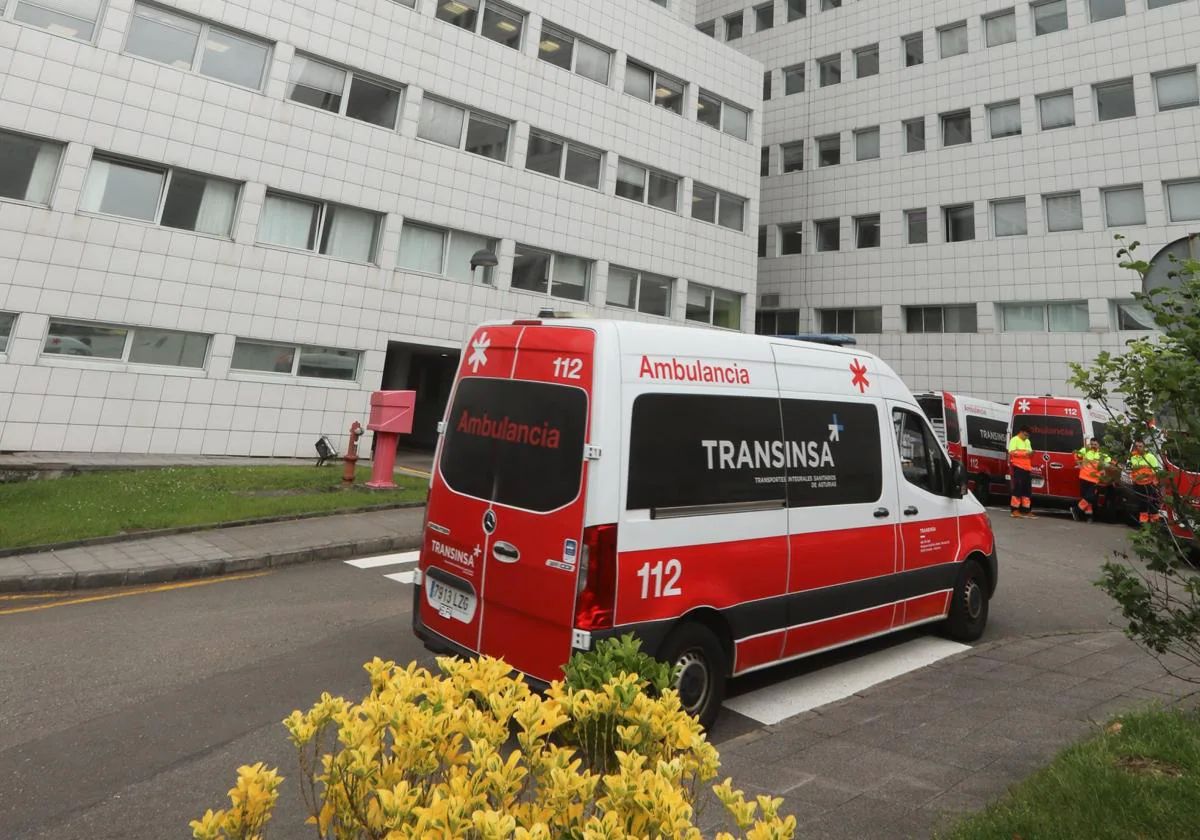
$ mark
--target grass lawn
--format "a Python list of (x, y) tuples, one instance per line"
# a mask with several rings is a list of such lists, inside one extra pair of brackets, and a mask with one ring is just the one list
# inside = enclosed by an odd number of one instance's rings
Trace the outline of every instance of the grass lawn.
[[(141, 530), (201, 525), (261, 517), (348, 510), (381, 504), (424, 500), (427, 489), (426, 479), (397, 475), (395, 491), (339, 490), (342, 465), (327, 467), (299, 466), (191, 467), (88, 472), (65, 478), (0, 484), (0, 547), (8, 548), (105, 536)], [(370, 479), (370, 468), (361, 468), (356, 475), (360, 484)]]
[(1200, 837), (1200, 715), (1170, 710), (1153, 710), (1119, 717), (1100, 734), (1065, 750), (1048, 766), (1012, 789), (1008, 796), (941, 836), (948, 840), (1037, 840), (1042, 837), (1063, 840), (1112, 838), (1168, 840)]

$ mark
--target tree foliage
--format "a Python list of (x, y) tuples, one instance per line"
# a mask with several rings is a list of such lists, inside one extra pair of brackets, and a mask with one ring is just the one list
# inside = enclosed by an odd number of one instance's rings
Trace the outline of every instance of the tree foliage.
[[(1159, 333), (1130, 340), (1122, 354), (1100, 353), (1090, 366), (1072, 364), (1071, 383), (1112, 415), (1104, 447), (1122, 461), (1131, 443), (1139, 440), (1160, 462), (1159, 486), (1162, 506), (1176, 520), (1176, 534), (1160, 519), (1142, 527), (1131, 538), (1131, 552), (1104, 564), (1099, 586), (1117, 601), (1128, 624), (1126, 634), (1155, 654), (1166, 666), (1170, 653), (1200, 665), (1200, 580), (1192, 566), (1197, 548), (1193, 535), (1199, 534), (1200, 484), (1181, 476), (1179, 469), (1200, 471), (1200, 262), (1193, 259), (1177, 261), (1171, 274), (1179, 287), (1135, 294), (1135, 298), (1153, 318)], [(1151, 266), (1136, 254), (1139, 244), (1118, 236), (1120, 265), (1145, 277)]]

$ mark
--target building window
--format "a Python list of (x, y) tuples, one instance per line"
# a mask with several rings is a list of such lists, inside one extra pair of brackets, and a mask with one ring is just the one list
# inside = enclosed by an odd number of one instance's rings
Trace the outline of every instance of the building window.
[(1200, 89), (1198, 91), (1196, 67), (1190, 67), (1154, 75), (1154, 84), (1158, 110), (1164, 111), (1195, 106), (1200, 103)]
[(941, 114), (940, 119), (942, 131), (942, 143), (945, 147), (962, 144), (967, 144), (972, 141), (971, 116), (969, 109)]
[(923, 37), (923, 32), (917, 32), (902, 37), (902, 43), (905, 60), (905, 66), (909, 67), (924, 64)]
[(657, 105), (677, 114), (683, 114), (684, 86), (683, 82), (632, 60), (626, 60), (625, 92), (642, 100)]
[(524, 13), (494, 0), (451, 0), (437, 4), (436, 18), (475, 33), (519, 51), (525, 19)]
[(685, 316), (687, 320), (700, 322), (727, 329), (741, 330), (742, 295), (725, 290), (694, 283), (688, 283), (687, 290)]
[(984, 22), (986, 45), (990, 47), (998, 46), (1016, 41), (1015, 16), (1015, 10), (1011, 8), (1004, 11), (986, 16)]
[(618, 161), (617, 179), (615, 193), (618, 196), (673, 212), (678, 212), (678, 195), (679, 177), (650, 169), (622, 158)]
[(757, 256), (760, 258), (766, 258), (768, 255), (768, 230), (767, 226), (760, 226), (758, 230), (757, 245)]
[(609, 81), (612, 54), (610, 50), (592, 43), (550, 24), (543, 24), (538, 53), (540, 59), (559, 67), (606, 85)]
[(315, 346), (302, 346), (270, 343), (237, 338), (235, 342), (234, 351), (230, 366), (234, 370), (347, 381), (356, 381), (362, 353), (357, 351)]
[(760, 176), (765, 177), (769, 176), (771, 173), (770, 168), (771, 164), (770, 147), (765, 146), (761, 148), (760, 159)]
[(821, 0), (821, 11), (828, 11), (842, 6), (842, 0)]
[(839, 134), (816, 138), (819, 167), (836, 165), (840, 163), (841, 151), (841, 138)]
[(826, 309), (818, 310), (821, 332), (825, 334), (878, 334), (882, 332), (882, 307), (864, 307), (860, 308)]
[(967, 241), (975, 239), (975, 229), (974, 208), (973, 204), (946, 206), (942, 208), (944, 233), (946, 242), (956, 242)]
[(748, 111), (723, 100), (708, 92), (701, 90), (698, 97), (697, 108), (697, 120), (700, 122), (743, 140), (748, 139), (750, 115)]
[(805, 91), (805, 64), (799, 64), (783, 69), (784, 87), (785, 96)]
[(1038, 304), (1017, 303), (1005, 304), (1000, 305), (1002, 329), (1007, 332), (1086, 332), (1089, 328), (1088, 306), (1085, 301)]
[(831, 86), (840, 83), (841, 79), (841, 56), (838, 54), (818, 59), (817, 62), (819, 73), (819, 82), (821, 87)]
[(876, 248), (880, 246), (880, 214), (873, 214), (854, 218), (855, 240), (855, 247), (859, 249)]
[(772, 71), (766, 71), (763, 75), (763, 93), (762, 98), (766, 101), (771, 99), (772, 89)]
[(794, 336), (799, 334), (799, 309), (777, 310), (765, 310), (760, 308), (756, 313), (756, 322), (755, 333), (759, 335), (776, 336)]
[(1113, 227), (1145, 224), (1145, 212), (1143, 190), (1141, 184), (1132, 186), (1109, 188), (1101, 190), (1105, 213), (1107, 227)]
[(352, 207), (267, 191), (266, 197), (258, 227), (258, 242), (314, 252), (326, 255), (361, 262), (372, 262), (375, 257), (381, 218), (378, 214)]
[(1121, 331), (1151, 331), (1157, 328), (1153, 317), (1144, 306), (1132, 301), (1114, 301), (1117, 329)]
[(229, 236), (238, 199), (239, 187), (237, 183), (182, 170), (168, 169), (96, 155), (91, 163), (80, 199), (80, 210), (141, 220), (173, 228), (220, 236)]
[(0, 354), (5, 354), (7, 351), (7, 345), (11, 336), (16, 317), (13, 313), (0, 312)]
[(271, 47), (264, 42), (241, 33), (141, 3), (136, 3), (125, 45), (126, 53), (252, 89), (261, 90)]
[(754, 8), (756, 32), (761, 32), (772, 28), (774, 24), (774, 12), (773, 3), (769, 3)]
[(1089, 15), (1091, 22), (1098, 22), (1126, 15), (1125, 0), (1088, 0)]
[(995, 139), (1022, 134), (1020, 104), (1018, 100), (1008, 102), (1000, 103), (987, 106), (990, 137)]
[[(84, 41), (92, 41), (104, 0), (17, 0), (13, 15), (15, 20), (45, 29), (52, 33)], [(0, 2), (0, 14), (4, 9), (4, 3)]]
[(977, 318), (975, 305), (965, 305), (905, 307), (906, 332), (921, 334), (934, 333), (977, 333)]
[(607, 305), (638, 311), (647, 314), (665, 317), (670, 316), (673, 282), (671, 278), (630, 269), (612, 266), (609, 271), (606, 299)]
[(1200, 220), (1200, 178), (1183, 181), (1169, 182), (1165, 184), (1168, 206), (1168, 216), (1171, 222), (1175, 223), (1196, 220)]
[(1024, 198), (991, 201), (991, 211), (994, 235), (998, 237), (1021, 235), (1027, 235), (1026, 202)]
[(725, 17), (726, 42), (741, 38), (743, 34), (743, 12), (739, 12)]
[(739, 231), (744, 230), (745, 199), (697, 183), (693, 184), (692, 217), (701, 220)]
[(803, 141), (796, 141), (789, 143), (781, 144), (782, 170), (783, 173), (802, 171), (804, 167), (804, 145)]
[(1136, 112), (1132, 78), (1093, 86), (1096, 103), (1098, 120), (1103, 121), (1134, 116)]
[(944, 59), (968, 52), (967, 23), (963, 21), (958, 23), (938, 28), (939, 54)]
[(806, 17), (806, 0), (786, 0), (787, 10), (787, 21), (792, 21), (804, 18)]
[(903, 121), (902, 125), (904, 132), (906, 152), (920, 152), (926, 150), (925, 118), (921, 117)]
[(1154, 9), (1161, 8), (1176, 4), (1187, 1), (1185, 0), (1148, 0), (1148, 9)]
[(1079, 192), (1067, 192), (1044, 196), (1045, 210), (1047, 228), (1048, 232), (1057, 232), (1083, 230), (1083, 223), (1081, 197)]
[(139, 327), (135, 328), (57, 320), (51, 319), (42, 352), (47, 355), (83, 357), (140, 364), (192, 368), (203, 368), (206, 362), (210, 337), (203, 334)]
[(697, 30), (709, 37), (715, 39), (715, 20), (711, 20), (697, 25)]
[(928, 240), (927, 212), (925, 208), (905, 210), (905, 219), (908, 244), (926, 244)]
[(527, 169), (599, 190), (603, 163), (603, 152), (535, 130), (531, 130), (527, 149), (526, 164)]
[(1031, 4), (1034, 21), (1034, 30), (1035, 36), (1044, 35), (1068, 29), (1067, 9), (1065, 0), (1049, 0), (1045, 2)]
[(780, 225), (780, 255), (798, 255), (803, 253), (803, 222)]
[(0, 198), (48, 205), (59, 168), (63, 148), (61, 144), (0, 130)]
[(814, 224), (816, 239), (816, 252), (831, 252), (840, 250), (840, 219), (817, 220)]
[(401, 94), (400, 88), (365, 78), (360, 75), (297, 53), (292, 63), (287, 96), (291, 100), (390, 129), (395, 129), (400, 106)]
[(1075, 104), (1072, 90), (1057, 92), (1038, 96), (1038, 105), (1040, 121), (1042, 130), (1048, 130), (1075, 125)]
[(518, 243), (516, 247), (511, 284), (512, 288), (578, 301), (588, 301), (590, 297), (590, 285), (592, 262), (582, 258), (538, 249)]
[(510, 123), (505, 120), (487, 115), (438, 99), (426, 97), (421, 105), (417, 134), (420, 138), (504, 162), (507, 158)]
[(499, 241), (476, 234), (426, 225), (406, 220), (402, 228), (398, 258), (398, 266), (404, 269), (442, 276), (470, 283), (479, 278), (482, 283), (490, 285), (493, 281), (493, 267), (484, 267), (480, 276), (471, 268), (470, 260), (479, 249), (497, 252)]
[(878, 159), (880, 155), (880, 136), (878, 127), (874, 127), (855, 131), (856, 160)]
[(854, 51), (856, 74), (856, 78), (862, 78), (877, 75), (879, 71), (879, 47), (877, 43)]

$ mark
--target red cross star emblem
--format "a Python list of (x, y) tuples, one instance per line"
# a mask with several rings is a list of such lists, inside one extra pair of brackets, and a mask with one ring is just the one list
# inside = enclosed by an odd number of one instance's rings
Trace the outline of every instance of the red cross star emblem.
[(853, 373), (852, 386), (857, 387), (861, 393), (865, 393), (870, 384), (866, 376), (867, 369), (856, 357), (848, 369)]

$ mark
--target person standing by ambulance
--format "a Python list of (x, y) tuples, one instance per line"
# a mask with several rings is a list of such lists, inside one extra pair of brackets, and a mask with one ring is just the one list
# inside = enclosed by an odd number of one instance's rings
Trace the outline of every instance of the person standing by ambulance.
[(1158, 473), (1161, 468), (1158, 459), (1153, 453), (1146, 451), (1144, 444), (1137, 440), (1133, 445), (1129, 462), (1131, 476), (1139, 502), (1139, 524), (1149, 523), (1158, 514)]
[(1085, 447), (1080, 448), (1075, 454), (1076, 462), (1079, 471), (1080, 489), (1080, 500), (1072, 509), (1072, 516), (1077, 521), (1086, 521), (1087, 517), (1094, 514), (1097, 495), (1097, 489), (1109, 460), (1100, 449), (1100, 441), (1096, 438), (1091, 438)]
[(1008, 443), (1009, 464), (1011, 476), (1011, 496), (1010, 500), (1011, 516), (1020, 517), (1036, 518), (1032, 511), (1032, 445), (1029, 440), (1030, 428), (1024, 425)]

